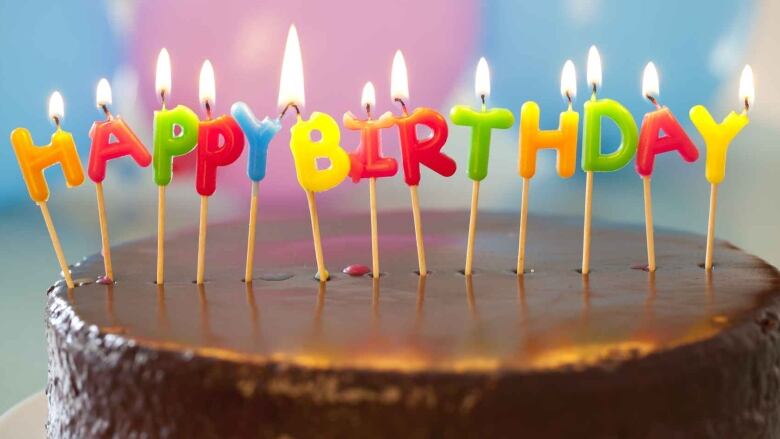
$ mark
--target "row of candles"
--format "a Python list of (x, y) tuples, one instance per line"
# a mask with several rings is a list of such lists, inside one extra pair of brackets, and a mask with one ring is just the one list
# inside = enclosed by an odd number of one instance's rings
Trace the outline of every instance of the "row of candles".
[[(258, 190), (265, 173), (268, 145), (281, 128), (284, 115), (294, 109), (298, 121), (291, 127), (290, 146), (299, 183), (307, 195), (319, 281), (328, 280), (320, 236), (315, 194), (333, 188), (349, 176), (355, 181), (369, 179), (372, 260), (372, 274), (379, 274), (376, 179), (397, 175), (398, 161), (382, 155), (380, 131), (393, 127), (398, 128), (404, 178), (410, 190), (420, 276), (427, 275), (418, 193), (421, 165), (447, 177), (456, 172), (456, 162), (441, 151), (448, 138), (448, 125), (444, 116), (432, 109), (421, 107), (409, 112), (407, 68), (402, 53), (397, 51), (393, 60), (390, 95), (403, 111), (399, 117), (387, 112), (374, 119), (375, 89), (370, 81), (364, 87), (361, 102), (367, 115), (363, 119), (348, 111), (343, 117), (343, 127), (360, 132), (360, 142), (355, 153), (347, 153), (340, 145), (339, 123), (326, 113), (313, 112), (308, 120), (300, 114), (304, 105), (303, 66), (297, 32), (294, 25), (289, 30), (282, 66), (277, 117), (259, 120), (245, 103), (233, 104), (230, 115), (212, 116), (216, 88), (213, 67), (207, 59), (201, 68), (199, 97), (206, 117), (202, 120), (187, 106), (167, 107), (172, 83), (169, 53), (163, 48), (157, 61), (156, 88), (162, 108), (154, 113), (153, 146), (152, 155), (124, 121), (110, 112), (111, 90), (105, 78), (98, 82), (96, 104), (105, 113), (105, 120), (95, 122), (89, 133), (92, 142), (87, 174), (95, 182), (106, 282), (114, 279), (102, 184), (108, 161), (129, 155), (142, 168), (152, 164), (158, 190), (158, 211), (157, 284), (164, 284), (165, 189), (172, 179), (172, 160), (196, 150), (196, 189), (201, 198), (196, 283), (204, 283), (208, 200), (216, 191), (217, 170), (238, 160), (247, 142), (249, 146), (247, 174), (252, 186), (245, 277), (246, 282), (252, 281)], [(639, 130), (631, 113), (616, 100), (596, 98), (602, 79), (600, 55), (595, 47), (589, 49), (586, 74), (592, 97), (584, 104), (582, 167), (586, 174), (582, 267), (583, 276), (590, 272), (591, 213), (594, 172), (616, 172), (636, 157), (636, 169), (644, 184), (648, 271), (656, 270), (653, 231), (650, 181), (656, 155), (676, 151), (688, 163), (697, 160), (700, 152), (670, 110), (659, 103), (659, 78), (653, 62), (646, 65), (641, 92), (656, 109), (646, 114)], [(561, 93), (568, 104), (557, 129), (541, 130), (539, 106), (534, 102), (524, 102), (520, 112), (519, 171), (523, 183), (516, 275), (524, 274), (529, 184), (535, 173), (538, 150), (548, 148), (556, 150), (558, 176), (568, 178), (575, 174), (580, 114), (572, 109), (576, 91), (575, 65), (569, 59), (562, 69)], [(16, 128), (10, 135), (31, 198), (39, 205), (67, 285), (73, 289), (73, 282), (46, 203), (49, 193), (43, 170), (60, 163), (68, 186), (78, 186), (85, 178), (72, 134), (61, 127), (64, 110), (62, 96), (56, 91), (49, 100), (49, 114), (56, 127), (49, 145), (36, 146), (27, 128)], [(478, 108), (458, 104), (450, 111), (452, 123), (472, 128), (468, 174), (473, 186), (464, 274), (472, 275), (480, 181), (487, 176), (492, 129), (511, 129), (516, 119), (508, 108), (487, 108), (490, 85), (488, 64), (482, 57), (476, 68), (475, 92), (482, 105)], [(744, 109), (741, 113), (732, 112), (721, 122), (717, 122), (703, 105), (692, 107), (689, 116), (706, 144), (706, 178), (711, 186), (705, 269), (712, 269), (717, 186), (724, 178), (728, 145), (749, 121), (747, 113), (754, 99), (753, 71), (746, 65), (740, 80), (739, 97)], [(621, 142), (613, 152), (603, 153), (601, 130), (603, 119), (611, 119), (620, 130)], [(418, 138), (417, 126), (426, 126), (432, 134), (427, 138)], [(329, 160), (330, 166), (321, 170), (317, 163), (322, 157)], [(319, 132), (320, 140), (312, 140), (312, 133)]]

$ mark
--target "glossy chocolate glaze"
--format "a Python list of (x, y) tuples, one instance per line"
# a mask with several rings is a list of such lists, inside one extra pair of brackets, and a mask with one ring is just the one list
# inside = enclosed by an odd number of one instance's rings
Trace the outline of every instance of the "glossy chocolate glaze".
[(680, 434), (715, 435), (750, 431), (759, 436), (779, 434), (778, 403), (780, 384), (777, 301), (780, 283), (776, 269), (726, 243), (718, 244), (716, 270), (709, 275), (701, 267), (705, 240), (697, 236), (658, 233), (655, 240), (659, 268), (655, 275), (636, 268), (645, 255), (643, 230), (618, 227), (594, 228), (591, 275), (580, 275), (581, 222), (538, 217), (529, 222), (526, 276), (519, 278), (513, 272), (517, 247), (517, 219), (510, 215), (480, 214), (473, 278), (463, 277), (467, 212), (440, 212), (423, 215), (430, 276), (418, 277), (411, 215), (405, 212), (379, 215), (381, 278), (355, 277), (340, 272), (350, 264), (370, 265), (369, 216), (323, 217), (321, 225), (327, 265), (334, 278), (325, 285), (313, 280), (314, 261), (309, 224), (304, 220), (263, 222), (258, 229), (255, 281), (242, 282), (246, 233), (245, 223), (209, 227), (205, 286), (194, 285), (197, 236), (188, 233), (166, 242), (166, 285), (153, 284), (156, 246), (153, 239), (114, 248), (115, 285), (89, 283), (101, 274), (102, 262), (95, 256), (75, 266), (73, 276), (87, 283), (69, 292), (60, 286), (51, 291), (48, 310), (50, 363), (50, 436), (156, 433), (219, 436), (249, 435), (340, 436), (353, 434), (380, 436), (510, 435), (523, 431), (538, 435), (637, 436)]

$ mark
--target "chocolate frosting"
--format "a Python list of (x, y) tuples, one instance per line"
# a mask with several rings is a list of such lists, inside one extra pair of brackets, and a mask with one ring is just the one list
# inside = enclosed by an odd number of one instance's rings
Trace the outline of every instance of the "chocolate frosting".
[(657, 273), (641, 270), (645, 250), (642, 230), (616, 226), (593, 229), (592, 274), (580, 275), (581, 222), (532, 216), (528, 229), (527, 273), (520, 278), (513, 272), (517, 251), (517, 217), (482, 213), (478, 227), (474, 277), (461, 275), (465, 257), (467, 212), (432, 212), (423, 216), (429, 276), (418, 277), (412, 221), (409, 212), (379, 214), (381, 277), (351, 276), (338, 271), (355, 263), (370, 265), (369, 215), (322, 217), (325, 259), (334, 279), (317, 283), (309, 223), (302, 220), (268, 221), (258, 226), (255, 280), (243, 283), (246, 224), (209, 226), (205, 285), (194, 285), (197, 238), (192, 232), (166, 241), (166, 285), (154, 285), (156, 247), (153, 239), (129, 244), (113, 249), (116, 282), (112, 286), (95, 283), (103, 266), (96, 255), (73, 267), (81, 286), (68, 292), (61, 284), (49, 291), (48, 309), (50, 437), (74, 437), (149, 434), (153, 436), (429, 437), (434, 436), (606, 436), (635, 437), (714, 436), (769, 437), (780, 434), (779, 415), (778, 272), (766, 263), (724, 242), (717, 245), (715, 271), (703, 271), (704, 238), (663, 232), (656, 235)]

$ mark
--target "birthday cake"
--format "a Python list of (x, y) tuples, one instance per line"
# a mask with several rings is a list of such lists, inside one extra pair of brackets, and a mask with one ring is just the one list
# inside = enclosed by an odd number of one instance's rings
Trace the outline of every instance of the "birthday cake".
[(564, 437), (777, 437), (780, 433), (780, 280), (776, 269), (726, 243), (717, 243), (717, 265), (713, 271), (703, 270), (704, 237), (659, 233), (656, 238), (659, 265), (655, 274), (642, 270), (646, 239), (641, 229), (593, 227), (591, 274), (579, 274), (582, 222), (537, 217), (529, 221), (526, 275), (516, 277), (517, 217), (481, 213), (472, 276), (463, 276), (466, 212), (423, 213), (429, 276), (418, 277), (411, 215), (406, 212), (379, 215), (381, 277), (342, 274), (343, 267), (370, 262), (368, 214), (328, 218), (321, 223), (325, 253), (332, 277), (326, 284), (315, 281), (310, 227), (305, 218), (258, 224), (254, 282), (243, 283), (246, 224), (214, 226), (209, 230), (205, 284), (194, 284), (196, 237), (190, 233), (167, 240), (166, 284), (154, 284), (155, 242), (151, 239), (114, 248), (115, 284), (96, 283), (104, 268), (100, 256), (89, 257), (72, 267), (77, 288), (69, 290), (61, 283), (49, 289), (47, 306), (49, 437)]

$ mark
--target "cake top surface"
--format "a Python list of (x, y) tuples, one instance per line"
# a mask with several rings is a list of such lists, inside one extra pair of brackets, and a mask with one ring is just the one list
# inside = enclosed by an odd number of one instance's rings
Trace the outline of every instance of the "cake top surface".
[(643, 231), (619, 226), (593, 229), (591, 275), (580, 275), (581, 222), (531, 216), (528, 227), (527, 274), (519, 279), (512, 270), (517, 257), (517, 217), (510, 215), (480, 213), (475, 256), (475, 274), (468, 278), (459, 273), (464, 263), (468, 216), (466, 212), (424, 212), (425, 247), (430, 274), (423, 279), (416, 274), (416, 254), (411, 213), (405, 212), (379, 214), (381, 278), (352, 277), (340, 272), (346, 266), (359, 263), (370, 266), (369, 215), (324, 216), (321, 221), (325, 260), (334, 278), (323, 285), (313, 279), (315, 269), (310, 227), (306, 218), (259, 223), (253, 283), (243, 283), (247, 232), (245, 223), (208, 226), (205, 285), (194, 284), (197, 240), (195, 232), (169, 238), (166, 243), (166, 282), (163, 288), (154, 284), (156, 241), (152, 239), (119, 246), (112, 251), (116, 284), (108, 285), (93, 282), (102, 272), (102, 260), (94, 255), (74, 266), (74, 278), (84, 284), (69, 292), (61, 287), (53, 290), (54, 298), (72, 309), (77, 321), (114, 337), (114, 341), (238, 361), (276, 362), (301, 366), (411, 371), (421, 370), (466, 371), (509, 369), (529, 371), (574, 366), (581, 367), (633, 358), (703, 340), (753, 318), (753, 313), (779, 293), (776, 269), (726, 243), (717, 244), (715, 269), (710, 275), (700, 267), (704, 253), (704, 237), (659, 233), (655, 236), (659, 269), (653, 274), (632, 267), (642, 264), (646, 252)]

